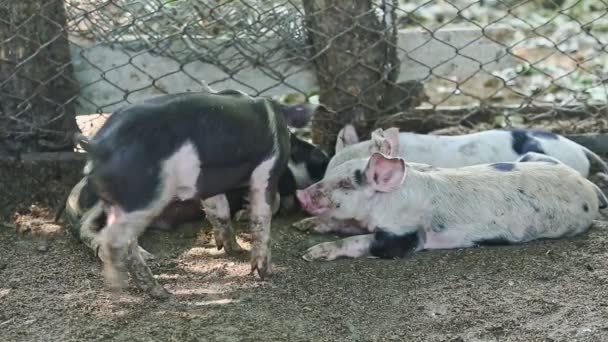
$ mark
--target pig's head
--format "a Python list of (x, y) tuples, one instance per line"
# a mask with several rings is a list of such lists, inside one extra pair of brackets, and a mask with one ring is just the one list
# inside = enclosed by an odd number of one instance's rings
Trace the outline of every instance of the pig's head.
[(328, 155), (320, 148), (308, 142), (301, 139), (294, 134), (291, 134), (291, 151), (289, 167), (293, 173), (296, 183), (297, 188), (301, 189), (306, 187), (317, 181), (321, 180), (326, 171), (329, 160)]
[(369, 210), (376, 196), (398, 190), (404, 182), (406, 175), (406, 162), (401, 158), (388, 157), (381, 153), (375, 151), (370, 158), (350, 160), (329, 171), (322, 180), (303, 190), (297, 190), (297, 197), (303, 209), (313, 215), (320, 216), (325, 216), (341, 220), (357, 218)]
[(310, 121), (314, 112), (318, 106), (318, 105), (310, 103), (293, 104), (291, 105), (274, 102), (275, 110), (283, 114), (288, 126), (296, 128), (302, 128), (306, 126)]

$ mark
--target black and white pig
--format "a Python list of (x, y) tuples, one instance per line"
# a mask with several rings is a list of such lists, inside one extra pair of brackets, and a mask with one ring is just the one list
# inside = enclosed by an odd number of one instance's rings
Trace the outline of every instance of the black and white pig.
[[(286, 212), (291, 211), (298, 204), (295, 200), (295, 193), (297, 189), (303, 189), (321, 179), (330, 159), (324, 151), (292, 134), (291, 139), (291, 149), (289, 163), (279, 179), (278, 188), (281, 209)], [(100, 199), (86, 176), (74, 186), (56, 214), (56, 222), (64, 211), (72, 234), (100, 257), (97, 237), (107, 221), (106, 213), (102, 210), (97, 210)], [(200, 199), (190, 199), (183, 201), (174, 201), (149, 225), (147, 229), (170, 230), (183, 223), (203, 220), (205, 216), (200, 203)], [(237, 214), (246, 213), (245, 208), (247, 201), (248, 188), (242, 188), (226, 192), (230, 210), (230, 217), (234, 218)], [(145, 259), (152, 258), (151, 254), (141, 248), (139, 249)], [(275, 206), (273, 210), (273, 214), (279, 209)]]
[(497, 129), (456, 136), (418, 134), (406, 132), (399, 133), (398, 128), (380, 129), (373, 132), (370, 140), (360, 142), (353, 125), (347, 125), (339, 132), (336, 144), (336, 151), (327, 168), (331, 169), (350, 159), (369, 157), (372, 149), (394, 156), (406, 157), (409, 162), (421, 163), (443, 168), (454, 168), (481, 164), (503, 162), (511, 162), (529, 152), (544, 154), (553, 157), (576, 170), (585, 177), (589, 177), (591, 162), (595, 162), (602, 170), (601, 174), (605, 179), (608, 172), (608, 165), (596, 154), (587, 148), (558, 134), (543, 130), (511, 129)]
[(298, 193), (298, 198), (304, 208), (312, 214), (344, 222), (353, 221), (371, 233), (316, 245), (307, 250), (303, 257), (306, 260), (331, 260), (341, 257), (355, 258), (365, 256), (388, 258), (403, 257), (415, 251), (438, 249), (464, 248), (493, 243), (519, 244), (538, 239), (552, 239), (577, 235), (586, 231), (598, 214), (599, 209), (607, 208), (608, 200), (598, 187), (573, 169), (550, 157), (538, 162), (495, 163), (456, 168), (417, 170), (409, 166), (403, 158), (386, 156), (375, 151), (370, 157), (349, 160), (328, 171), (323, 180)]
[(130, 262), (138, 266), (139, 274), (134, 276), (139, 286), (152, 295), (165, 296), (166, 292), (155, 280), (140, 254), (137, 238), (149, 225), (174, 199), (183, 200), (200, 198), (207, 217), (213, 226), (216, 244), (230, 253), (242, 250), (235, 238), (231, 223), (226, 192), (248, 186), (250, 203), (250, 228), (254, 238), (251, 254), (252, 271), (256, 270), (262, 279), (271, 273), (269, 242), (271, 214), (280, 174), (287, 167), (290, 151), (289, 126), (301, 127), (309, 121), (312, 111), (309, 105), (288, 106), (270, 99), (251, 97), (238, 91), (229, 90), (215, 93), (184, 93), (161, 96), (122, 108), (119, 115), (112, 114), (91, 140), (80, 136), (79, 143), (89, 153), (85, 173), (102, 202), (96, 210), (103, 210), (107, 217), (107, 224), (100, 233), (100, 249), (106, 256), (104, 275), (110, 286), (122, 286), (122, 277)]

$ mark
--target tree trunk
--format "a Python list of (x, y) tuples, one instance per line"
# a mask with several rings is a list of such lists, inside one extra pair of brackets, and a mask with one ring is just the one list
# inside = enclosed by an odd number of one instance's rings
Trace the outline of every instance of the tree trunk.
[(395, 24), (395, 0), (383, 0), (383, 15), (378, 14), (377, 8), (371, 0), (353, 0), (349, 1), (331, 0), (303, 0), (306, 16), (306, 24), (320, 90), (320, 101), (326, 108), (321, 107), (315, 114), (312, 126), (312, 141), (332, 154), (337, 133), (346, 123), (351, 123), (365, 131), (380, 116), (395, 107), (395, 102), (386, 98), (394, 90), (400, 66), (396, 51), (397, 41), (397, 32)]
[(28, 0), (26, 1), (4, 1), (0, 6), (0, 153), (35, 152), (67, 150), (72, 147), (71, 136), (77, 129), (75, 118), (74, 101), (78, 93), (78, 85), (73, 76), (66, 29), (66, 15), (63, 0)]

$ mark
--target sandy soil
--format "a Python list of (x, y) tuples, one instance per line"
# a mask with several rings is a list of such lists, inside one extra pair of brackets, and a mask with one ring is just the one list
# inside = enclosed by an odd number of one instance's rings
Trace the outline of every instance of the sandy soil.
[[(11, 341), (289, 341), (604, 341), (608, 339), (608, 224), (599, 224), (587, 235), (569, 240), (533, 243), (527, 246), (472, 249), (422, 253), (407, 260), (341, 260), (334, 262), (308, 263), (299, 258), (303, 250), (318, 241), (335, 238), (302, 234), (287, 225), (293, 219), (275, 219), (272, 240), (275, 274), (270, 281), (262, 282), (249, 273), (248, 260), (228, 257), (211, 245), (209, 228), (202, 225), (187, 225), (172, 233), (149, 231), (142, 241), (143, 246), (158, 257), (150, 265), (164, 286), (177, 295), (173, 300), (164, 302), (151, 299), (132, 287), (120, 294), (111, 294), (103, 288), (99, 262), (61, 226), (46, 223), (52, 216), (46, 208), (34, 206), (21, 210), (15, 230), (8, 225), (0, 229), (0, 341)], [(240, 242), (247, 247), (248, 235), (242, 231)], [(15, 231), (27, 227), (25, 234)]]
[[(202, 223), (186, 225), (173, 232), (148, 231), (142, 239), (142, 245), (158, 257), (149, 264), (162, 284), (176, 296), (170, 301), (158, 301), (145, 296), (133, 286), (119, 294), (111, 294), (102, 286), (101, 265), (81, 243), (74, 239), (65, 225), (52, 223), (53, 209), (80, 177), (83, 161), (0, 163), (0, 333), (0, 341), (385, 341), (608, 341), (608, 221), (599, 221), (586, 235), (567, 240), (535, 242), (525, 246), (484, 248), (421, 253), (409, 259), (395, 260), (366, 259), (308, 263), (301, 259), (302, 252), (316, 243), (337, 238), (304, 234), (290, 227), (290, 223), (302, 217), (274, 218), (272, 246), (275, 275), (263, 282), (249, 272), (248, 254), (240, 258), (228, 257), (213, 246), (209, 226)], [(240, 242), (247, 249), (249, 240), (245, 227), (241, 227)]]

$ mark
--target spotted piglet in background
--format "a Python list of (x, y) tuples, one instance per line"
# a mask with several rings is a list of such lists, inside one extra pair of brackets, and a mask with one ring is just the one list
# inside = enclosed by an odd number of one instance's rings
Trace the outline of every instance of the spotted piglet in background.
[[(353, 126), (347, 125), (339, 132), (336, 144), (336, 153), (330, 161), (327, 172), (352, 159), (369, 157), (373, 152), (380, 152), (389, 156), (406, 158), (411, 168), (421, 171), (437, 168), (453, 168), (483, 164), (503, 162), (524, 161), (531, 159), (538, 159), (540, 155), (551, 157), (576, 170), (584, 177), (590, 176), (592, 161), (604, 172), (597, 174), (605, 178), (608, 167), (602, 159), (587, 148), (559, 135), (547, 131), (515, 129), (511, 130), (492, 130), (457, 136), (427, 135), (411, 133), (399, 133), (398, 128), (380, 129), (372, 132), (370, 140), (360, 142)], [(292, 225), (299, 230), (320, 233), (362, 234), (368, 230), (351, 220), (340, 221), (314, 216), (296, 222)]]
[(287, 166), (290, 149), (288, 124), (294, 127), (302, 127), (309, 121), (313, 107), (306, 105), (288, 106), (269, 99), (251, 97), (234, 89), (215, 93), (186, 93), (161, 96), (122, 108), (119, 114), (113, 113), (91, 140), (79, 137), (79, 143), (89, 153), (85, 173), (101, 200), (96, 210), (104, 211), (107, 221), (99, 237), (100, 253), (105, 254), (104, 273), (110, 287), (121, 287), (127, 266), (139, 287), (155, 296), (163, 297), (169, 294), (157, 282), (144, 262), (136, 239), (167, 207), (174, 199), (183, 200), (200, 197), (207, 217), (214, 227), (215, 244), (229, 252), (240, 251), (230, 220), (230, 211), (226, 192), (248, 186), (250, 202), (250, 227), (254, 240), (251, 256), (252, 271), (256, 270), (262, 278), (271, 273), (269, 242), (272, 204), (275, 198), (279, 176)]
[(523, 243), (537, 239), (569, 237), (585, 232), (601, 210), (608, 205), (608, 200), (598, 187), (571, 168), (554, 159), (540, 162), (496, 163), (457, 168), (436, 169), (422, 172), (408, 166), (403, 158), (386, 156), (375, 151), (370, 157), (349, 160), (328, 171), (323, 180), (298, 193), (298, 198), (305, 209), (314, 215), (344, 222), (353, 221), (371, 233), (316, 245), (307, 250), (303, 258), (307, 260), (331, 260), (341, 257), (355, 258), (365, 256), (388, 258), (403, 257), (415, 251), (472, 247), (487, 243)]

